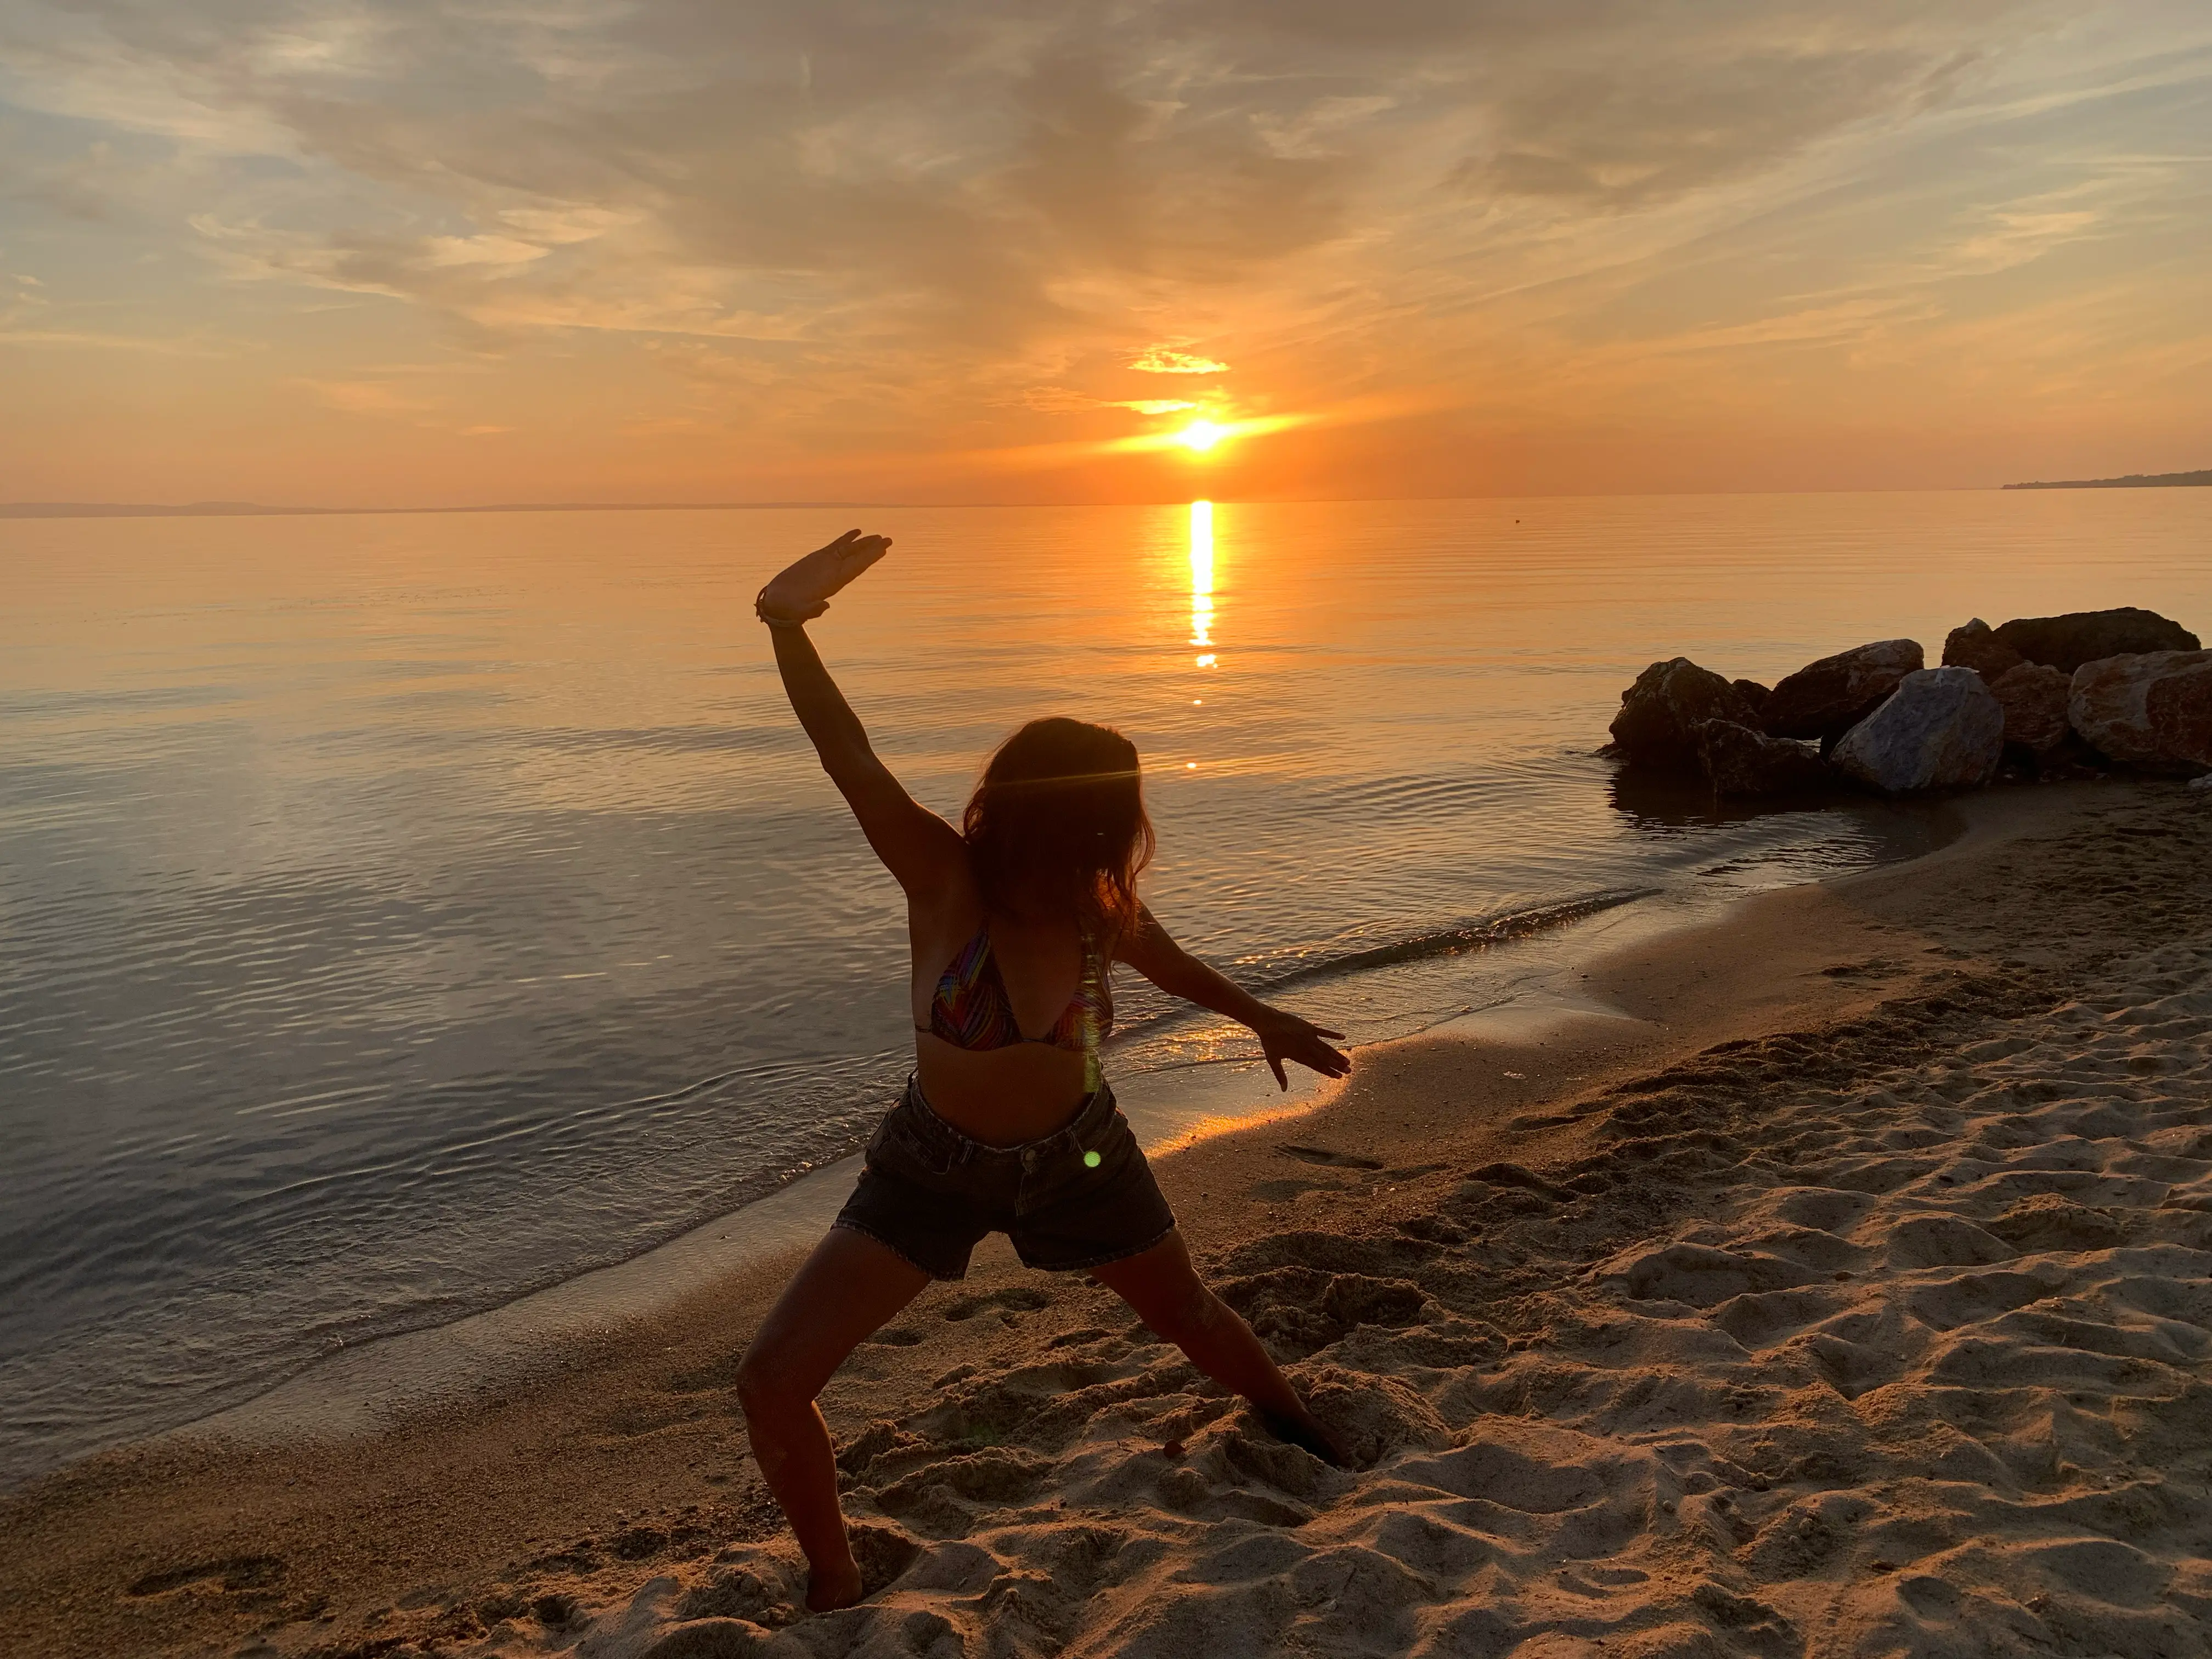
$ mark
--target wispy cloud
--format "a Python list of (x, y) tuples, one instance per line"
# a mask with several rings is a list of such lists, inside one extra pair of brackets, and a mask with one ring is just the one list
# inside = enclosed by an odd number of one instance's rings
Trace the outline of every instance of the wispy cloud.
[(1214, 374), (1229, 372), (1230, 365), (1225, 362), (1165, 346), (1149, 347), (1130, 361), (1129, 367), (1139, 372), (1168, 374)]
[[(1675, 420), (1686, 400), (1784, 397), (1794, 419), (1882, 375), (1899, 399), (1911, 350), (1981, 349), (1983, 319), (2044, 318), (2065, 284), (2126, 288), (2179, 343), (2195, 340), (2185, 250), (2203, 250), (2212, 16), (2171, 0), (2115, 11), (2072, 1), (1705, 0), (1694, 7), (1298, 0), (927, 0), (712, 8), (681, 1), (20, 0), (0, 15), (0, 247), (70, 308), (0, 321), (1, 339), (34, 344), (255, 337), (267, 420), (308, 398), (335, 414), (491, 430), (523, 457), (542, 423), (604, 418), (616, 446), (663, 434), (745, 435), (749, 465), (787, 469), (1117, 441), (1199, 406), (1256, 421), (1420, 388), (1432, 474), (1446, 481), (1466, 441), (1441, 424), (1431, 389), (1450, 386), (1469, 417), (1544, 430)], [(377, 365), (398, 355), (501, 371), (408, 388)], [(1158, 375), (1188, 376), (1204, 391), (1154, 397)], [(1663, 394), (1668, 376), (1723, 374), (1717, 382)]]

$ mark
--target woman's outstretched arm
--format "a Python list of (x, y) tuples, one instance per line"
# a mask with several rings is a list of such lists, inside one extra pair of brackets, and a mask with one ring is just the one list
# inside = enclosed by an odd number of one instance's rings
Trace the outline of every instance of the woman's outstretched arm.
[(1284, 1062), (1291, 1060), (1331, 1078), (1345, 1075), (1351, 1069), (1351, 1059), (1333, 1046), (1330, 1039), (1341, 1041), (1344, 1034), (1316, 1026), (1291, 1012), (1261, 1002), (1214, 969), (1191, 956), (1172, 939), (1147, 909), (1140, 908), (1139, 929), (1118, 945), (1115, 954), (1163, 991), (1238, 1021), (1251, 1029), (1261, 1042), (1267, 1061), (1281, 1088), (1288, 1088)]
[[(835, 592), (881, 556), (880, 538), (858, 539), (855, 532), (799, 563), (764, 589), (757, 607), (770, 634), (780, 672), (789, 700), (826, 773), (844, 796), (875, 853), (909, 894), (928, 893), (951, 877), (962, 854), (959, 836), (945, 820), (915, 802), (875, 754), (863, 726), (823, 664), (804, 626), (804, 618), (827, 608), (823, 580), (806, 567), (827, 555), (841, 555), (851, 572), (827, 589)], [(793, 600), (778, 589), (796, 574), (817, 575)]]

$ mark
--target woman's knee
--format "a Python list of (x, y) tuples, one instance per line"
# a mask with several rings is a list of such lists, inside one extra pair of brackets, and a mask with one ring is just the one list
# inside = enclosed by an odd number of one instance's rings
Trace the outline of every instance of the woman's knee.
[(736, 1388), (740, 1407), (748, 1417), (806, 1403), (813, 1395), (787, 1356), (779, 1351), (777, 1345), (756, 1340), (742, 1356), (737, 1370)]

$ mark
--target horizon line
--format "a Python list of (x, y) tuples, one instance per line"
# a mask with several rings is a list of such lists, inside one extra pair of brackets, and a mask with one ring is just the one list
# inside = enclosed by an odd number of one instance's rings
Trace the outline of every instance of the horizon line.
[[(795, 510), (800, 509), (897, 510), (921, 508), (970, 509), (981, 507), (1179, 506), (1201, 497), (1178, 495), (1143, 501), (931, 501), (811, 500), (744, 501), (661, 501), (544, 502), (389, 506), (274, 506), (249, 501), (209, 501), (174, 504), (70, 501), (0, 501), (0, 520), (152, 517), (375, 516), (514, 513)], [(1396, 496), (1265, 497), (1245, 502), (1231, 497), (1206, 497), (1234, 504), (1322, 505), (1373, 501), (1492, 501), (1628, 497), (1651, 495), (1958, 493), (2018, 488), (2011, 484), (1885, 487), (1867, 489), (1569, 491)]]
[[(562, 501), (388, 506), (284, 506), (244, 501), (210, 500), (173, 504), (46, 501), (0, 501), (0, 520), (99, 518), (313, 516), (398, 516), (457, 514), (799, 510), (890, 510), (894, 509), (1181, 505), (1192, 497), (1178, 495), (1149, 501), (923, 501), (795, 499), (744, 501)], [(1334, 504), (1383, 500), (1468, 501), (1560, 499), (1614, 496), (1952, 493), (2122, 487), (2212, 482), (2212, 472), (2183, 472), (2084, 480), (2017, 482), (1997, 484), (1792, 489), (1734, 489), (1596, 491), (1545, 491), (1464, 495), (1260, 498), (1259, 504)]]

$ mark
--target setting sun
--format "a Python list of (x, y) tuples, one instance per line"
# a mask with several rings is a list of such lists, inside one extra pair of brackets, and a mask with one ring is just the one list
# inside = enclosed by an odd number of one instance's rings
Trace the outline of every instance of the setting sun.
[(1194, 452), (1203, 453), (1210, 450), (1227, 434), (1227, 428), (1211, 421), (1199, 420), (1188, 424), (1176, 436), (1178, 441)]

